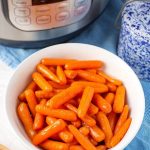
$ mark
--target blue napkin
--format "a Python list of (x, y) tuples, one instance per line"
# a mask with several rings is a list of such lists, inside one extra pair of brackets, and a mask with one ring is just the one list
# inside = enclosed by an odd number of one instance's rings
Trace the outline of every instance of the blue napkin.
[[(81, 34), (67, 42), (71, 42), (86, 43), (98, 46), (106, 49), (111, 52), (116, 54), (117, 52), (117, 44), (119, 36), (119, 30), (115, 29), (114, 24), (117, 15), (121, 7), (122, 3), (121, 1), (117, 0), (111, 0), (109, 4), (102, 15), (94, 22), (84, 30)], [(150, 150), (150, 89), (150, 84), (149, 82), (141, 81), (145, 93), (146, 103), (146, 111), (143, 123), (141, 128), (137, 135), (131, 143), (127, 146), (126, 150)], [(14, 68), (22, 61), (27, 57), (33, 53), (37, 51), (38, 50), (33, 49), (29, 50), (18, 49), (16, 48), (12, 48), (0, 45), (0, 59), (10, 66), (10, 67)]]

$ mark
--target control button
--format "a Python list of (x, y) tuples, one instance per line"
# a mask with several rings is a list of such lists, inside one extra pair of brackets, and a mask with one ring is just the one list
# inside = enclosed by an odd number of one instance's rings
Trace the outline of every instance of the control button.
[(62, 12), (56, 15), (56, 20), (59, 21), (64, 21), (68, 19), (69, 17), (69, 12)]
[(51, 19), (51, 17), (49, 16), (39, 16), (38, 18), (37, 16), (36, 22), (37, 20), (37, 24), (46, 24), (50, 23)]
[(14, 5), (25, 6), (31, 5), (31, 1), (29, 0), (13, 0), (13, 3)]
[(15, 8), (15, 14), (16, 16), (25, 17), (30, 15), (30, 9), (28, 8)]
[(59, 3), (57, 6), (58, 11), (59, 10), (63, 10), (68, 8), (69, 7), (69, 3), (67, 2), (62, 2), (64, 3)]
[(75, 7), (79, 7), (83, 5), (88, 1), (86, 0), (75, 0)]
[(41, 7), (37, 7), (36, 10), (37, 13), (45, 13), (50, 11), (50, 8), (47, 6), (39, 6)]
[(78, 7), (75, 11), (75, 16), (81, 15), (82, 14), (86, 12), (84, 11), (88, 8), (85, 6), (80, 6), (82, 7)]
[(31, 23), (31, 21), (29, 17), (17, 17), (16, 20), (17, 23), (21, 25), (30, 25)]

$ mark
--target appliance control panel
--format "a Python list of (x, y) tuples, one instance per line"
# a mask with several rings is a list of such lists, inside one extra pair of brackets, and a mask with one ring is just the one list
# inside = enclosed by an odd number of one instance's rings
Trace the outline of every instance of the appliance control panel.
[(85, 17), (89, 11), (92, 4), (92, 0), (8, 0), (8, 5), (9, 17), (12, 24), (16, 27), (21, 30), (28, 31), (33, 31), (49, 29), (65, 26), (75, 23), (79, 21)]

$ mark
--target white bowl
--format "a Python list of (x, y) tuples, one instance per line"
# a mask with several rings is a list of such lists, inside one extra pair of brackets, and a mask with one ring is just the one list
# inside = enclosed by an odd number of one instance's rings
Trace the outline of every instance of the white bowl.
[(145, 109), (145, 102), (143, 90), (139, 80), (136, 75), (130, 67), (123, 61), (115, 55), (101, 48), (95, 46), (84, 44), (71, 43), (69, 44), (62, 44), (49, 47), (37, 52), (29, 57), (21, 63), (12, 76), (10, 80), (6, 91), (5, 100), (5, 114), (10, 128), (18, 141), (24, 145), (27, 150), (36, 150), (40, 149), (31, 144), (31, 142), (27, 136), (22, 125), (19, 120), (16, 112), (16, 108), (18, 103), (17, 99), (19, 94), (25, 87), (31, 78), (31, 75), (35, 69), (35, 67), (40, 60), (45, 57), (56, 58), (66, 58), (86, 60), (95, 59), (104, 61), (106, 65), (105, 70), (107, 73), (123, 81), (127, 91), (127, 101), (131, 109), (131, 113), (130, 114), (133, 120), (130, 127), (128, 131), (120, 143), (110, 150), (121, 150), (125, 148), (132, 140), (136, 135), (142, 123), (143, 118)]

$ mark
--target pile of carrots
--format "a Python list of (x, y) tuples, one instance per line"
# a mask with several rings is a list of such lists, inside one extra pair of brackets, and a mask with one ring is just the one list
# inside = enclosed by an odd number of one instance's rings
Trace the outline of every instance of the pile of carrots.
[(17, 112), (26, 132), (33, 144), (40, 147), (45, 150), (105, 150), (113, 147), (119, 143), (126, 133), (130, 125), (132, 120), (129, 116), (129, 107), (126, 103), (126, 91), (123, 83), (119, 80), (111, 77), (102, 71), (104, 64), (102, 61), (92, 60), (85, 60), (59, 59), (43, 58), (40, 63), (36, 67), (36, 71), (32, 75), (32, 80), (23, 92), (19, 96), (19, 104), (17, 108)]

